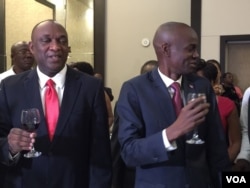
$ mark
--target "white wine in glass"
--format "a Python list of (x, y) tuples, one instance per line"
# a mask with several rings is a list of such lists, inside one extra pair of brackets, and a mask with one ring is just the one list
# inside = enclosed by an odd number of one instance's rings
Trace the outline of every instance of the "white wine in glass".
[[(34, 132), (38, 127), (40, 123), (40, 115), (39, 110), (35, 108), (30, 108), (32, 109), (26, 109), (22, 110), (21, 115), (21, 120), (22, 128), (27, 131), (30, 132)], [(27, 153), (24, 154), (24, 157), (28, 158), (39, 157), (42, 153), (35, 150), (34, 145), (31, 150)]]
[[(204, 144), (205, 142), (205, 141), (199, 138), (198, 129), (196, 126), (194, 130), (193, 129), (193, 134), (191, 139), (187, 140), (186, 139), (186, 143), (191, 144)], [(203, 99), (204, 104), (206, 101), (206, 95), (203, 93), (188, 93), (187, 100), (187, 102), (194, 100), (196, 98), (202, 97)]]

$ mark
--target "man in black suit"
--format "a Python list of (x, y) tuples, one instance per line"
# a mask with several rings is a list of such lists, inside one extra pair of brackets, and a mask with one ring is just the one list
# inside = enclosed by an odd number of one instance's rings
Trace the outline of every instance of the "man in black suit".
[[(67, 32), (64, 27), (58, 23), (52, 20), (47, 20), (39, 23), (33, 28), (31, 38), (30, 49), (36, 60), (38, 66), (33, 70), (13, 76), (9, 77), (2, 81), (0, 88), (0, 161), (7, 166), (7, 171), (4, 188), (8, 188), (60, 188), (110, 188), (111, 184), (111, 159), (108, 126), (107, 113), (102, 82), (94, 77), (83, 74), (70, 68), (66, 64), (69, 49)], [(50, 79), (54, 80), (60, 107), (55, 132), (52, 138), (49, 137), (45, 113), (45, 102), (44, 95), (48, 87), (45, 83)], [(29, 133), (21, 128), (20, 116), (22, 109), (38, 108), (41, 114), (41, 122), (36, 132)], [(31, 149), (33, 145), (43, 154), (36, 158), (24, 158), (23, 153)]]
[[(127, 166), (136, 166), (135, 188), (181, 188), (188, 187), (195, 188), (220, 187), (220, 183), (219, 172), (230, 167), (230, 163), (228, 155), (226, 142), (220, 119), (214, 92), (209, 81), (205, 79), (192, 74), (196, 67), (197, 61), (199, 57), (198, 50), (198, 38), (197, 34), (191, 27), (186, 24), (177, 22), (168, 22), (159, 26), (154, 37), (153, 43), (157, 58), (158, 64), (158, 68), (129, 80), (123, 84), (117, 104), (117, 112), (119, 119), (119, 124), (118, 137), (121, 147), (121, 154)], [(202, 144), (192, 144), (185, 142), (192, 137), (194, 128), (198, 128), (199, 137), (206, 142)], [(186, 103), (187, 94), (192, 92), (199, 93), (204, 93), (207, 99), (204, 103), (204, 98), (200, 97)], [(176, 95), (178, 95), (178, 103), (173, 102), (173, 99), (177, 99)], [(180, 90), (175, 86), (179, 84)], [(175, 104), (178, 104), (178, 108), (175, 108)]]

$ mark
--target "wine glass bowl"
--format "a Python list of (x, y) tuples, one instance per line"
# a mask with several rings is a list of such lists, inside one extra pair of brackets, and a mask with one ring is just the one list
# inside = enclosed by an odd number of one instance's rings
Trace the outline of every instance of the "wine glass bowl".
[(197, 93), (197, 97), (201, 97), (203, 99), (203, 103), (206, 103), (207, 102), (205, 93)]
[[(198, 129), (196, 126), (193, 131), (193, 134), (191, 139), (187, 140), (186, 139), (186, 143), (191, 144), (204, 144), (205, 142), (205, 141), (199, 138)], [(206, 97), (205, 93), (188, 93), (187, 98), (187, 103), (197, 98), (202, 97), (203, 99), (203, 103), (206, 103)]]
[[(32, 108), (30, 109), (26, 109), (22, 110), (21, 115), (21, 119), (22, 129), (23, 129), (29, 132), (33, 132), (39, 127), (40, 121), (40, 114), (38, 109), (36, 108)], [(28, 158), (37, 157), (41, 155), (41, 152), (36, 151), (34, 147), (34, 145), (31, 150), (27, 153), (24, 154), (24, 157)]]

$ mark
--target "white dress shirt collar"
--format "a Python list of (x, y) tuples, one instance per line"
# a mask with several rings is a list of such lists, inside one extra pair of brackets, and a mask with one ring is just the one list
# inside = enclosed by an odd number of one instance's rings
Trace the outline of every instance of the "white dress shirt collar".
[(181, 87), (182, 77), (181, 75), (179, 79), (175, 81), (168, 77), (162, 73), (161, 72), (158, 67), (158, 71), (160, 76), (167, 88), (174, 82), (178, 82), (180, 85)]
[(56, 86), (62, 89), (63, 88), (64, 88), (65, 81), (66, 77), (67, 65), (65, 65), (63, 69), (53, 77), (49, 77), (40, 71), (39, 67), (37, 65), (37, 71), (39, 79), (39, 82), (40, 88), (44, 88), (46, 83), (49, 79), (51, 79), (55, 82)]

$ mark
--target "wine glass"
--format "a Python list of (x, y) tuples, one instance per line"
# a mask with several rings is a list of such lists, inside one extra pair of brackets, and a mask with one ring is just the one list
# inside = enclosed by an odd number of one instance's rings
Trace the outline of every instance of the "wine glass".
[[(196, 126), (193, 131), (193, 134), (191, 139), (187, 140), (186, 139), (186, 143), (191, 144), (204, 144), (205, 142), (205, 141), (199, 138), (198, 129)], [(187, 98), (187, 102), (194, 100), (196, 98), (202, 97), (203, 99), (203, 103), (207, 102), (206, 101), (206, 97), (205, 93), (188, 93)]]
[[(30, 132), (34, 132), (38, 127), (40, 123), (40, 114), (38, 109), (36, 108), (32, 108), (30, 109), (26, 109), (22, 110), (21, 115), (21, 120), (22, 128), (27, 131)], [(37, 157), (41, 155), (41, 152), (35, 150), (34, 145), (31, 150), (27, 153), (24, 154), (24, 157), (29, 158)]]

